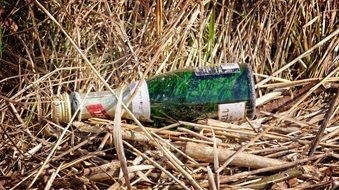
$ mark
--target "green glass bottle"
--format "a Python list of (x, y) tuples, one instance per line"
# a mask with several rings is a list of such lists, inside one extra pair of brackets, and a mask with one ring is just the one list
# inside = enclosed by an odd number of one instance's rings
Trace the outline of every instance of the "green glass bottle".
[[(217, 118), (225, 121), (240, 120), (246, 116), (252, 118), (255, 112), (255, 97), (253, 77), (250, 69), (247, 65), (229, 64), (192, 69), (183, 69), (166, 73), (150, 78), (145, 81), (141, 81), (140, 88), (135, 95), (129, 108), (138, 119), (145, 121), (153, 121), (167, 123), (175, 122), (179, 120), (192, 121), (208, 118)], [(115, 97), (109, 92), (100, 92), (82, 93), (74, 92), (69, 95), (65, 94), (56, 97), (54, 102), (53, 111), (53, 117), (60, 122), (68, 122), (76, 109), (80, 109), (79, 118), (84, 119), (92, 117), (109, 118), (113, 118), (117, 101)], [(136, 83), (132, 83), (123, 91), (123, 102), (126, 103), (136, 88)], [(123, 89), (119, 88), (114, 90), (118, 93)], [(129, 118), (127, 114), (122, 117)]]
[(191, 121), (208, 118), (217, 118), (221, 120), (229, 121), (241, 119), (245, 116), (253, 118), (255, 111), (255, 98), (253, 78), (252, 73), (247, 65), (230, 64), (194, 69), (185, 69), (163, 74), (147, 80), (147, 82), (151, 105), (151, 114), (153, 119), (166, 121), (170, 120), (175, 121), (180, 120)]

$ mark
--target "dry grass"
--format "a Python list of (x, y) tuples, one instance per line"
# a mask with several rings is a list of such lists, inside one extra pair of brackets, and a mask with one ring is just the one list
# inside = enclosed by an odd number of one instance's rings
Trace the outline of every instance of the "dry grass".
[[(213, 189), (238, 188), (307, 189), (334, 189), (338, 187), (339, 131), (338, 98), (333, 94), (338, 93), (339, 69), (339, 57), (338, 1), (271, 1), (267, 0), (251, 1), (118, 1), (48, 1), (14, 2), (3, 0), (0, 15), (1, 20), (0, 40), (0, 189), (24, 189), (28, 188), (49, 189), (107, 189), (130, 188)], [(165, 129), (153, 129), (150, 125), (134, 120), (122, 120), (116, 117), (114, 121), (92, 119), (83, 123), (74, 122), (62, 126), (52, 122), (50, 105), (51, 97), (62, 92), (80, 91), (84, 92), (110, 90), (137, 80), (180, 68), (219, 64), (225, 62), (248, 62), (255, 72), (257, 97), (270, 97), (259, 104), (256, 120), (230, 123), (209, 120), (192, 123), (180, 121), (168, 127), (179, 127), (176, 131)], [(237, 163), (247, 153), (263, 159), (274, 158), (282, 165), (254, 167), (261, 159), (249, 161), (250, 166)], [(121, 126), (121, 131), (112, 132), (113, 126)], [(196, 151), (189, 151), (188, 147), (195, 147)], [(192, 130), (187, 130), (185, 126), (190, 126)], [(232, 151), (232, 156), (224, 156)]]

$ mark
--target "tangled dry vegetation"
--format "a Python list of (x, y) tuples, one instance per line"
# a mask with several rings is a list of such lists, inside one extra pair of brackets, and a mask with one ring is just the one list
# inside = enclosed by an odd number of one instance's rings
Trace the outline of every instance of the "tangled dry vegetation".
[[(122, 188), (149, 189), (289, 189), (336, 189), (339, 185), (339, 144), (338, 83), (339, 79), (338, 54), (338, 1), (332, 0), (324, 1), (316, 0), (296, 1), (292, 0), (224, 1), (194, 1), (190, 0), (156, 1), (61, 0), (43, 1), (10, 1), (2, 0), (0, 43), (1, 56), (0, 69), (0, 189), (118, 189)], [(51, 97), (62, 92), (81, 91), (100, 91), (118, 87), (137, 80), (180, 68), (219, 64), (226, 62), (247, 62), (254, 69), (257, 95), (257, 111), (255, 119), (228, 123), (211, 119), (191, 122), (181, 121), (160, 129), (152, 128), (151, 124), (130, 120), (115, 121), (94, 119), (62, 125), (55, 123), (51, 117)]]

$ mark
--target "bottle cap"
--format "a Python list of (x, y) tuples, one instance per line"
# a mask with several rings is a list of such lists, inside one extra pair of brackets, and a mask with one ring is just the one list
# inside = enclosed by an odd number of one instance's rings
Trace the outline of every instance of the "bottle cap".
[(54, 96), (53, 98), (52, 109), (52, 114), (53, 120), (59, 123), (68, 123), (71, 119), (72, 116), (70, 99), (68, 94), (66, 93), (63, 94)]

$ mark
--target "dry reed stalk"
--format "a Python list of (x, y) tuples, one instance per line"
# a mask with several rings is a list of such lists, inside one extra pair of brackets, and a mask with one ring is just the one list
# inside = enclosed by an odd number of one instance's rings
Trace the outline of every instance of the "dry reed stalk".
[[(318, 82), (322, 80), (324, 78), (308, 78), (306, 79), (296, 80), (287, 82), (273, 83), (268, 84), (260, 86), (262, 87), (260, 88), (274, 88), (272, 89), (281, 88), (285, 88), (298, 86), (314, 82)], [(326, 84), (323, 86), (330, 86), (334, 83), (339, 81), (339, 77), (329, 77)]]
[(319, 143), (320, 142), (326, 127), (332, 115), (337, 98), (338, 100), (339, 94), (339, 87), (336, 91), (335, 95), (334, 95), (332, 100), (329, 106), (329, 108), (325, 116), (325, 118), (320, 127), (318, 132), (317, 132), (316, 136), (312, 142), (308, 155), (311, 156), (313, 155)]
[[(237, 152), (235, 151), (223, 149), (218, 148), (218, 157), (220, 162), (225, 163), (231, 156), (235, 155), (234, 157), (229, 163), (232, 165), (240, 167), (261, 168), (280, 165), (286, 163), (286, 162), (280, 160), (268, 158), (261, 156), (259, 156), (252, 154), (241, 152), (237, 154), (234, 154)], [(188, 142), (185, 149), (185, 153), (189, 155), (189, 156), (201, 161), (209, 162), (210, 163), (214, 163), (215, 156), (214, 155), (214, 148), (206, 145), (202, 145), (190, 142)], [(219, 167), (222, 168), (223, 166)]]
[(258, 181), (257, 181), (254, 183), (247, 185), (244, 186), (244, 188), (257, 189), (262, 189), (269, 186), (270, 184), (275, 183), (275, 184), (280, 182), (285, 181), (289, 179), (297, 177), (305, 173), (306, 173), (304, 168), (302, 167), (296, 167), (285, 171), (284, 171), (280, 173), (265, 177), (264, 177)]
[(52, 186), (53, 182), (55, 179), (61, 168), (63, 164), (62, 162), (55, 172), (53, 172), (44, 189), (45, 190), (49, 190)]
[[(125, 181), (125, 185), (127, 186), (127, 189), (131, 190), (132, 188), (130, 183), (130, 179), (128, 173), (127, 166), (127, 162), (124, 150), (122, 139), (121, 119), (122, 115), (122, 109), (121, 107), (123, 94), (123, 90), (121, 90), (119, 96), (115, 112), (114, 123), (114, 125), (112, 129), (111, 129), (113, 132), (113, 138), (114, 146), (116, 149), (118, 157)], [(124, 89), (124, 87), (121, 88)]]
[(283, 145), (279, 147), (269, 148), (265, 149), (257, 150), (248, 151), (247, 153), (254, 154), (262, 154), (266, 155), (264, 154), (274, 153), (280, 151), (282, 151), (290, 149), (296, 148), (299, 146), (296, 144), (291, 143), (290, 145)]
[[(90, 120), (89, 118), (89, 123), (93, 125), (91, 125), (81, 122), (73, 122), (73, 124), (77, 123), (79, 128), (81, 128), (78, 130), (86, 130), (83, 132), (93, 132), (97, 133), (102, 131), (102, 128), (98, 128), (95, 126), (94, 125), (108, 125), (112, 122), (110, 120), (99, 118), (91, 118)], [(171, 129), (171, 128), (179, 126), (181, 124), (176, 123), (165, 127), (157, 129), (158, 128), (145, 127), (148, 131), (153, 132), (157, 134), (171, 136), (178, 136), (183, 135), (186, 133), (176, 131), (168, 130), (166, 129)], [(125, 123), (121, 123), (122, 127), (125, 129), (136, 132), (141, 132), (141, 131), (137, 125)]]
[[(223, 132), (238, 134), (241, 135), (245, 135), (243, 136), (236, 136), (236, 137), (248, 139), (256, 135), (258, 133), (247, 130), (240, 130), (241, 128), (240, 126), (239, 129), (230, 129), (226, 128), (207, 125), (198, 124), (194, 123), (180, 121), (179, 123), (190, 126), (194, 127), (197, 129), (204, 129), (207, 131), (211, 128), (218, 130), (216, 133), (227, 135), (227, 134)], [(263, 134), (263, 137), (275, 139), (285, 140), (290, 139), (284, 135), (268, 133), (267, 134)], [(284, 118), (285, 120), (285, 117)]]
[(120, 161), (112, 161), (111, 163), (107, 163), (102, 165), (88, 168), (85, 168), (81, 173), (85, 176), (91, 176), (98, 173), (106, 172), (110, 170), (119, 170), (120, 168)]

